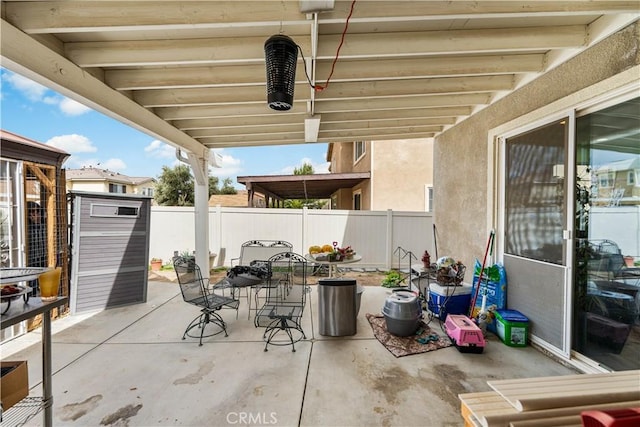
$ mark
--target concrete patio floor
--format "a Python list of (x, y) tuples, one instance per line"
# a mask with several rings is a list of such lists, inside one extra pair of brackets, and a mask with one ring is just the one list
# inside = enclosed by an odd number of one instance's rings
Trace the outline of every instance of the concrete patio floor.
[[(246, 301), (242, 301), (238, 318), (232, 310), (223, 310), (222, 314), (228, 324), (228, 338), (223, 334), (207, 339), (201, 348), (196, 339), (181, 339), (185, 327), (198, 313), (198, 309), (183, 302), (177, 283), (149, 281), (148, 303), (62, 318), (53, 322), (53, 357), (54, 425), (94, 426), (105, 425), (136, 426), (217, 426), (240, 425), (315, 426), (463, 426), (457, 394), (489, 390), (486, 380), (575, 374), (574, 370), (555, 361), (532, 347), (510, 348), (491, 335), (483, 354), (462, 354), (452, 347), (426, 353), (396, 358), (376, 340), (364, 314), (379, 313), (389, 290), (381, 287), (365, 287), (355, 336), (336, 338), (318, 335), (318, 306), (316, 285), (312, 287), (303, 325), (308, 339), (296, 344), (296, 353), (289, 346), (270, 347), (268, 352), (263, 352), (262, 330), (254, 327), (252, 320), (247, 320)], [(41, 355), (39, 329), (2, 345), (2, 360), (28, 360), (31, 394), (41, 396)], [(42, 425), (42, 415), (38, 414), (27, 425)], [(435, 332), (441, 333), (437, 320), (430, 325)]]

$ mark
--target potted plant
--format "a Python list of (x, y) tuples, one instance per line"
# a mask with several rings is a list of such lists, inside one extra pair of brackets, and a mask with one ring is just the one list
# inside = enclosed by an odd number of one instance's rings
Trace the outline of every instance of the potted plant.
[(404, 275), (397, 271), (393, 270), (387, 272), (385, 277), (382, 282), (382, 286), (390, 288), (400, 287), (400, 283), (404, 281), (405, 278)]
[(158, 271), (161, 269), (162, 265), (162, 259), (153, 257), (150, 262), (152, 272), (153, 271)]

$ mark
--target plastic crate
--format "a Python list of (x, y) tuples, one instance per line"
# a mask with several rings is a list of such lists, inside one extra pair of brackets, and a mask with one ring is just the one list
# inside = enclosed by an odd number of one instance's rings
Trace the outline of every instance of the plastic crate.
[(497, 334), (506, 345), (514, 347), (524, 347), (527, 345), (529, 326), (529, 322), (528, 318), (517, 310), (510, 310), (504, 309), (502, 310), (496, 310), (496, 326)]

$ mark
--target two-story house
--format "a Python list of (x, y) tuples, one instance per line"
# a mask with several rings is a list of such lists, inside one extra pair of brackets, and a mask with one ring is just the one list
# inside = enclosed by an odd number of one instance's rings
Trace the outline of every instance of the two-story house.
[(377, 141), (359, 141), (347, 143), (330, 143), (327, 154), (331, 173), (370, 172), (370, 179), (362, 181), (352, 188), (341, 188), (332, 195), (331, 204), (333, 209), (375, 210), (433, 211), (433, 139), (412, 139), (411, 140)]
[(110, 193), (133, 194), (138, 194), (153, 197), (156, 181), (153, 177), (132, 177), (105, 169), (90, 167), (84, 167), (80, 169), (66, 169), (66, 175), (67, 191), (73, 191), (106, 192)]

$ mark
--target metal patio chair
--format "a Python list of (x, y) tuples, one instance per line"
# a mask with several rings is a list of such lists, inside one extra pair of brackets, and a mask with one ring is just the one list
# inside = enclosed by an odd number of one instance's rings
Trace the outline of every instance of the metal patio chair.
[[(265, 266), (266, 260), (277, 254), (285, 252), (292, 252), (293, 248), (292, 244), (283, 240), (250, 240), (242, 244), (239, 258), (230, 259), (232, 267), (239, 266), (261, 267)], [(248, 319), (250, 319), (252, 311), (257, 311), (259, 303), (260, 295), (269, 287), (272, 282), (267, 279), (247, 287)], [(255, 301), (252, 309), (251, 299)]]
[[(201, 314), (192, 321), (187, 327), (182, 338), (184, 340), (188, 336), (192, 338), (198, 338), (198, 336), (190, 334), (191, 330), (197, 327), (200, 329), (199, 340), (199, 345), (202, 346), (202, 339), (208, 337), (223, 333), (227, 336), (226, 324), (222, 317), (217, 313), (221, 308), (228, 307), (238, 310), (239, 302), (237, 299), (216, 294), (213, 290), (209, 288), (209, 280), (202, 277), (200, 269), (192, 257), (174, 257), (173, 262), (184, 301), (200, 308)], [(218, 326), (218, 330), (205, 334), (205, 329), (208, 324), (212, 324)]]
[[(256, 327), (265, 327), (263, 338), (265, 342), (264, 352), (268, 350), (269, 344), (279, 346), (291, 345), (295, 353), (295, 343), (306, 338), (302, 325), (302, 318), (309, 289), (306, 279), (307, 273), (307, 260), (301, 255), (291, 252), (283, 252), (270, 258), (269, 263), (271, 271), (271, 277), (264, 305), (258, 311), (254, 320)], [(284, 340), (276, 339), (281, 332), (287, 336)]]

